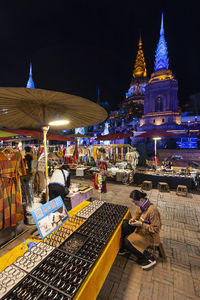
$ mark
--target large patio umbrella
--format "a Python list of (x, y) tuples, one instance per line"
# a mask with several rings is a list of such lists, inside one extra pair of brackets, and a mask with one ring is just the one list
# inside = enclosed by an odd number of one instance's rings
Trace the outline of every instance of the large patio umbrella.
[(177, 132), (175, 131), (170, 131), (155, 129), (153, 129), (139, 135), (136, 135), (135, 138), (143, 138), (152, 137), (154, 141), (155, 160), (155, 166), (157, 169), (157, 141), (161, 139), (163, 137), (176, 136), (177, 134)]
[(146, 132), (139, 135), (135, 135), (134, 137), (136, 138), (140, 138), (153, 137), (151, 138), (160, 137), (165, 137), (177, 135), (177, 132), (173, 131), (161, 130), (157, 129), (153, 129), (151, 130), (150, 130)]
[(109, 140), (113, 140), (127, 138), (133, 136), (132, 133), (118, 133), (114, 134), (110, 134), (98, 137), (95, 139), (96, 141)]
[(70, 134), (66, 135), (66, 137), (73, 138), (91, 138), (93, 137), (84, 134), (78, 133), (74, 134)]
[(0, 126), (12, 128), (42, 129), (44, 137), (44, 145), (46, 168), (46, 174), (47, 196), (48, 198), (48, 187), (47, 183), (48, 173), (47, 159), (46, 138), (47, 133), (50, 126), (60, 125), (59, 128), (66, 129), (71, 129), (79, 127), (88, 127), (104, 121), (107, 117), (107, 113), (105, 109), (95, 103), (83, 98), (69, 94), (46, 90), (26, 88), (0, 88)]
[[(1, 131), (8, 135), (9, 136), (19, 136), (17, 135), (23, 136), (30, 137), (41, 140), (43, 139), (43, 132), (41, 131), (33, 130), (15, 129), (1, 129), (0, 132), (0, 137), (1, 135)], [(74, 139), (70, 138), (57, 134), (49, 133), (48, 131), (47, 135), (47, 139), (49, 140), (62, 141), (74, 141)]]
[(2, 140), (6, 140), (10, 138), (11, 138), (16, 135), (15, 133), (10, 131), (11, 132), (7, 132), (3, 130), (0, 130), (0, 139)]

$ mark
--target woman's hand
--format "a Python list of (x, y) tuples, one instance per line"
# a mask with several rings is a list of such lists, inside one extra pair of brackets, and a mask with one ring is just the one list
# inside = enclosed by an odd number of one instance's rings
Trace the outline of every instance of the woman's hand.
[(129, 224), (130, 225), (132, 226), (132, 225), (135, 221), (135, 219), (131, 218), (131, 220), (130, 218), (128, 222)]
[(142, 222), (140, 221), (133, 221), (135, 222), (131, 222), (130, 226), (131, 224), (131, 226), (142, 227)]

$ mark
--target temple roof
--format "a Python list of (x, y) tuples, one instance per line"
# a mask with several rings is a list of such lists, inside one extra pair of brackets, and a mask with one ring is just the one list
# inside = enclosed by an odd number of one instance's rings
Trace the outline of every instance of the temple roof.
[(139, 42), (138, 44), (139, 48), (138, 50), (136, 59), (133, 72), (133, 76), (134, 78), (137, 77), (146, 77), (147, 75), (146, 65), (144, 57), (144, 54), (142, 48), (142, 43), (141, 34), (139, 38)]

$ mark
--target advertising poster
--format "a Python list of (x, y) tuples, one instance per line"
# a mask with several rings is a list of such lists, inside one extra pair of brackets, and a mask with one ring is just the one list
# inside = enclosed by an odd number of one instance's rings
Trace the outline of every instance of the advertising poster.
[(43, 239), (50, 234), (69, 218), (69, 215), (61, 197), (59, 196), (54, 199), (35, 209), (31, 211), (33, 217), (37, 226), (37, 227), (42, 239)]

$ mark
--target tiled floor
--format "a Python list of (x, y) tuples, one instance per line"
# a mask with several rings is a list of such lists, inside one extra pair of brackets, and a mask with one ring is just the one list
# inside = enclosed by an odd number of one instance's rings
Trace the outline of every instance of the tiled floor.
[[(167, 193), (160, 193), (154, 189), (148, 192), (148, 195), (151, 201), (158, 207), (161, 214), (162, 224), (161, 236), (168, 259), (164, 262), (160, 259), (157, 260), (157, 264), (152, 270), (144, 271), (134, 261), (124, 257), (117, 257), (99, 294), (96, 300), (105, 300), (110, 299), (123, 300), (183, 300), (200, 299), (200, 195), (189, 193), (187, 197), (177, 196), (174, 191)], [(108, 183), (108, 193), (102, 195), (102, 200), (114, 203), (128, 206), (132, 213), (135, 209), (134, 205), (130, 203), (129, 196), (130, 192), (137, 187)], [(21, 242), (23, 236), (21, 236), (15, 242), (0, 250), (0, 256), (2, 255)], [(99, 191), (94, 190), (94, 199), (100, 199)], [(29, 235), (30, 230), (25, 235)], [(74, 182), (79, 180), (72, 179)]]

